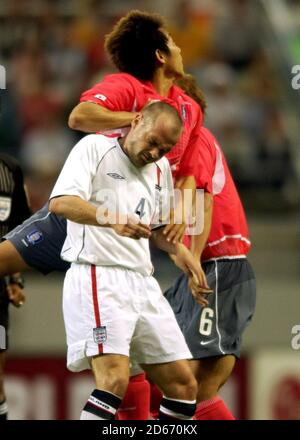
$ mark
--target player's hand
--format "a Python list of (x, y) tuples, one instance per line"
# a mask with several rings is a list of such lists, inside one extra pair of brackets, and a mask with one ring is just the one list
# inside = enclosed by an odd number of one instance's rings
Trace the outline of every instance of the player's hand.
[(10, 301), (15, 307), (19, 307), (23, 305), (26, 299), (24, 292), (24, 288), (23, 290), (17, 283), (10, 283), (7, 287), (7, 289), (8, 297)]
[(139, 222), (135, 216), (127, 216), (126, 223), (118, 224), (111, 224), (111, 226), (118, 235), (138, 240), (138, 239), (143, 238), (149, 239), (151, 235), (151, 230), (150, 226)]
[(196, 301), (200, 304), (204, 306), (208, 304), (206, 297), (206, 295), (213, 292), (213, 290), (209, 288), (204, 271), (203, 270), (199, 261), (192, 256), (191, 252), (182, 244), (177, 245), (177, 253), (175, 258), (173, 257), (175, 264), (182, 270), (187, 273), (190, 279), (190, 285), (192, 293)]
[[(185, 234), (186, 226), (187, 226), (183, 220), (182, 211), (181, 213), (182, 209), (181, 207), (179, 202), (176, 208), (176, 213), (173, 209), (170, 214), (170, 223), (163, 229), (163, 233), (166, 238), (167, 241), (174, 244), (181, 243)], [(176, 219), (180, 221), (181, 222), (176, 223)]]
[(205, 274), (201, 266), (202, 276), (202, 280), (201, 285), (199, 285), (198, 280), (195, 276), (193, 273), (193, 275), (189, 277), (189, 287), (191, 291), (192, 295), (197, 303), (203, 306), (207, 306), (208, 304), (207, 295), (214, 292), (213, 291), (209, 286), (208, 286)]
[(186, 223), (178, 224), (171, 223), (165, 227), (163, 231), (163, 233), (166, 237), (167, 242), (172, 242), (173, 244), (180, 243), (181, 243), (185, 234), (186, 227)]

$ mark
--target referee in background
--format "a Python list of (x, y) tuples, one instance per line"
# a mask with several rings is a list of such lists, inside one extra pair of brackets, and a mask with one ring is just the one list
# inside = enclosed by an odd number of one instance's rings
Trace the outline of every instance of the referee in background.
[[(0, 153), (0, 239), (12, 229), (22, 222), (31, 215), (26, 194), (24, 187), (23, 174), (19, 165), (15, 159), (7, 155)], [(5, 332), (5, 338), (0, 338), (1, 343), (0, 350), (0, 421), (7, 419), (7, 407), (4, 389), (4, 369), (7, 344), (8, 310), (10, 301), (14, 306), (19, 307), (23, 304), (25, 297), (23, 292), (24, 282), (19, 272), (6, 279), (0, 277), (0, 331)]]

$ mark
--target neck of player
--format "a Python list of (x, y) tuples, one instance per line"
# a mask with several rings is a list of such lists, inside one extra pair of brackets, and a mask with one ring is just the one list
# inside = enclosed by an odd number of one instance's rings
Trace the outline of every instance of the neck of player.
[(168, 77), (163, 70), (164, 69), (158, 68), (154, 74), (152, 82), (154, 87), (158, 94), (162, 96), (167, 97), (170, 89), (174, 83), (174, 82), (176, 78), (173, 76)]
[(120, 146), (124, 153), (125, 154), (128, 156), (128, 153), (125, 147), (125, 142), (127, 135), (123, 137), (119, 137), (118, 140)]

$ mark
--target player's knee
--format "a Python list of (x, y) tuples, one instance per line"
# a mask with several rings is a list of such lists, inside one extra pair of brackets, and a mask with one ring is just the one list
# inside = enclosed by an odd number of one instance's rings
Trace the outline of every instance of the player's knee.
[(17, 272), (21, 272), (30, 268), (25, 262), (19, 253), (14, 246), (8, 239), (0, 243), (0, 278)]
[(0, 254), (0, 278), (2, 278), (8, 275), (9, 273), (9, 268), (7, 262), (7, 258), (6, 260), (5, 255)]
[(185, 380), (180, 380), (177, 382), (175, 382), (169, 387), (165, 390), (163, 390), (164, 395), (167, 397), (185, 400), (194, 400), (196, 399), (197, 391), (197, 382), (193, 376), (189, 375), (184, 378), (181, 378)]

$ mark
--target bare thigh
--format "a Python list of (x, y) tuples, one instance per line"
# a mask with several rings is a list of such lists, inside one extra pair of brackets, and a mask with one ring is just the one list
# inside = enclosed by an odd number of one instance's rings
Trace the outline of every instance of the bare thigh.
[(13, 245), (8, 239), (0, 243), (0, 277), (3, 277), (7, 275), (13, 274), (17, 272), (22, 272), (27, 270), (31, 270), (31, 267), (27, 265), (27, 264)]
[(219, 356), (190, 361), (190, 366), (198, 384), (197, 402), (198, 402), (212, 398), (216, 395), (221, 387), (225, 384), (232, 372), (235, 365), (236, 359), (234, 355), (226, 355), (224, 356)]

